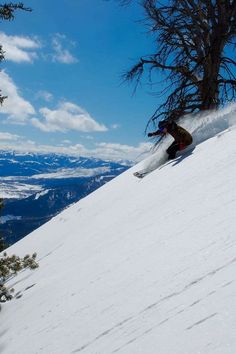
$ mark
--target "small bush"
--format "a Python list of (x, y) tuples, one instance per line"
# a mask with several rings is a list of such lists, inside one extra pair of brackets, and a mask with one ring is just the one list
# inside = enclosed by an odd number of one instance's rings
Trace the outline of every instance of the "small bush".
[(0, 235), (0, 252), (1, 252), (7, 248), (8, 247), (7, 243), (6, 243), (4, 238)]
[(5, 302), (12, 299), (13, 298), (12, 294), (14, 290), (15, 289), (6, 287), (5, 282), (11, 277), (15, 275), (20, 271), (27, 268), (32, 269), (32, 270), (38, 268), (38, 264), (36, 261), (37, 254), (35, 252), (32, 256), (28, 255), (27, 255), (22, 258), (16, 255), (8, 256), (6, 252), (1, 256), (0, 257), (0, 302)]

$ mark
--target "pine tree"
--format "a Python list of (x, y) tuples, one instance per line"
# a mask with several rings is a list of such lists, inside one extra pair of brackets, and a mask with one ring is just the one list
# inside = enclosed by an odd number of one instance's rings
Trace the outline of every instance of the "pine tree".
[(0, 257), (0, 302), (5, 302), (12, 299), (13, 297), (12, 293), (14, 292), (14, 288), (8, 288), (6, 285), (6, 281), (10, 278), (15, 275), (20, 271), (24, 269), (28, 268), (32, 270), (38, 268), (38, 264), (36, 261), (37, 254), (35, 252), (32, 256), (28, 255), (22, 258), (16, 255), (8, 256), (6, 252), (1, 256)]
[[(4, 238), (0, 233), (0, 252), (1, 252), (5, 249), (7, 248), (7, 243), (6, 243)], [(4, 199), (0, 198), (0, 219), (1, 217), (1, 211), (4, 206), (3, 200)]]

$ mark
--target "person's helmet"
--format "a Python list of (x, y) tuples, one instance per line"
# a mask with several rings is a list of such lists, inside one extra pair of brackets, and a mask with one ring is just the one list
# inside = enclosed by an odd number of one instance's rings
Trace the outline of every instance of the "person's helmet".
[(158, 125), (159, 130), (162, 131), (166, 128), (168, 128), (168, 131), (172, 131), (176, 129), (177, 127), (177, 123), (176, 125), (175, 121), (169, 119), (165, 119), (165, 120), (159, 122)]
[(158, 128), (161, 130), (162, 130), (167, 127), (168, 123), (168, 121), (166, 120), (162, 120), (164, 121), (160, 121), (158, 124)]

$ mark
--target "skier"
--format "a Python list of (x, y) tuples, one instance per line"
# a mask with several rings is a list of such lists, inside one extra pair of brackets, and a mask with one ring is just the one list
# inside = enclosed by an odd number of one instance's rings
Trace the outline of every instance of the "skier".
[(174, 121), (165, 120), (158, 122), (158, 130), (150, 133), (148, 133), (148, 137), (157, 136), (163, 136), (167, 134), (168, 133), (175, 139), (173, 143), (170, 145), (166, 151), (169, 156), (168, 155), (168, 160), (174, 159), (176, 156), (177, 151), (180, 151), (184, 149), (188, 146), (191, 145), (193, 140), (191, 134), (183, 128), (175, 123)]

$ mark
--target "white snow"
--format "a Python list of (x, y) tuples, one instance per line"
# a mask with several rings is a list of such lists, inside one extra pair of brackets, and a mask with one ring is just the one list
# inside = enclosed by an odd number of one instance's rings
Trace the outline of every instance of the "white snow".
[(45, 190), (41, 191), (43, 192), (36, 193), (34, 200), (35, 199), (36, 200), (45, 195), (51, 190), (47, 189)]
[(0, 352), (4, 354), (68, 354), (72, 353), (97, 354), (234, 354), (236, 350), (236, 192), (235, 184), (236, 168), (236, 126), (229, 125), (225, 131), (218, 130), (215, 136), (200, 143), (193, 152), (160, 167), (141, 180), (134, 178), (133, 172), (154, 163), (156, 154), (130, 169), (63, 212), (10, 248), (7, 253), (23, 254), (37, 252), (40, 266), (36, 271), (25, 271), (9, 281), (9, 285), (14, 286), (18, 298), (3, 305), (0, 314)]
[(10, 177), (5, 177), (1, 178), (0, 191), (0, 198), (7, 199), (21, 199), (26, 198), (31, 195), (42, 190), (42, 186), (23, 183), (16, 181), (15, 182), (16, 177), (8, 176)]
[(97, 175), (98, 174), (110, 172), (110, 168), (111, 167), (107, 166), (106, 167), (88, 168), (63, 168), (58, 170), (58, 171), (50, 173), (39, 174), (31, 176), (32, 179), (49, 179), (53, 178), (58, 179), (70, 178), (87, 177), (92, 177)]

